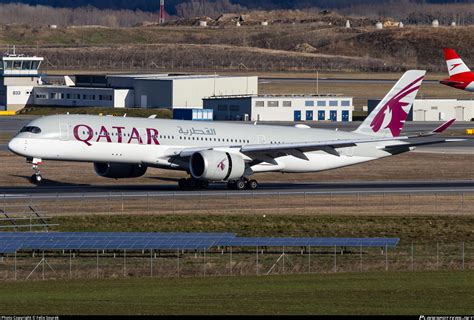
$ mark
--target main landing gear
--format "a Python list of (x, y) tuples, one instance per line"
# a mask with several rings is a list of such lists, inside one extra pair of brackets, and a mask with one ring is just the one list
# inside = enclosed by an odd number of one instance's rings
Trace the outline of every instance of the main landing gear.
[(238, 180), (229, 181), (227, 184), (228, 189), (235, 190), (241, 190), (245, 189), (254, 190), (258, 188), (258, 183), (257, 181), (252, 179), (250, 180), (246, 178), (242, 178)]
[(30, 177), (30, 181), (34, 184), (39, 184), (41, 183), (43, 179), (39, 169), (39, 165), (41, 164), (41, 159), (33, 158), (31, 161), (32, 165), (32, 169), (34, 172), (34, 174)]
[[(209, 186), (209, 181), (204, 180), (200, 180), (192, 178), (183, 178), (178, 180), (178, 187), (181, 189), (207, 189)], [(254, 190), (258, 188), (258, 182), (255, 180), (250, 180), (246, 178), (242, 178), (237, 180), (228, 181), (227, 184), (228, 189), (235, 190), (243, 190), (245, 189)]]

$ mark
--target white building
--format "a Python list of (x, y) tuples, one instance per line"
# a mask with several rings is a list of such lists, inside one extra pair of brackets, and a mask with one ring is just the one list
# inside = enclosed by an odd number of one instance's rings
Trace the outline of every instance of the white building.
[(151, 107), (182, 108), (203, 108), (203, 97), (222, 95), (252, 95), (258, 93), (258, 77), (254, 76), (228, 76), (206, 75), (193, 75), (189, 76), (179, 76), (157, 77), (136, 78), (134, 83), (135, 95), (135, 106), (139, 106), (143, 108)]
[(332, 95), (246, 95), (244, 96), (222, 96), (208, 97), (204, 99), (204, 108), (214, 110), (214, 120), (240, 120), (263, 121), (352, 121), (353, 103), (352, 97), (347, 97)]
[(39, 85), (40, 81), (38, 70), (43, 59), (42, 57), (28, 57), (13, 54), (3, 56), (0, 62), (0, 110), (18, 110), (27, 105), (30, 105), (34, 103), (34, 87)]
[(474, 121), (474, 100), (439, 99), (416, 99), (413, 104), (413, 121), (446, 121), (451, 119), (455, 119), (458, 121)]
[(134, 106), (134, 91), (129, 89), (100, 88), (80, 87), (52, 86), (38, 86), (34, 88), (34, 105), (39, 106), (84, 107), (91, 107), (89, 106), (99, 107), (122, 108)]

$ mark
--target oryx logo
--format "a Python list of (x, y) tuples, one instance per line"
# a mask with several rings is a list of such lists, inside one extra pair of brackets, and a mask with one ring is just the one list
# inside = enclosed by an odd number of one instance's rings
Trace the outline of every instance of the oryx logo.
[(463, 64), (461, 63), (456, 63), (452, 65), (450, 70), (448, 71), (451, 71), (457, 67)]
[(218, 163), (217, 168), (218, 168), (222, 171), (226, 170), (225, 169), (225, 161), (228, 159), (226, 158), (224, 159)]
[(405, 87), (388, 101), (385, 104), (375, 116), (370, 125), (373, 131), (374, 132), (378, 132), (382, 129), (389, 129), (393, 137), (399, 137), (403, 124), (407, 117), (409, 110), (403, 109), (411, 103), (401, 101), (406, 96), (419, 89), (421, 83), (419, 83), (424, 77), (423, 75)]

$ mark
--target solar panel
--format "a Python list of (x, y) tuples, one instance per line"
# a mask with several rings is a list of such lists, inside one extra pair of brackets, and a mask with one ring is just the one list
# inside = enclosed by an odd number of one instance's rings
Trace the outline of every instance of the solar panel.
[(398, 243), (400, 238), (302, 238), (238, 237), (233, 233), (186, 233), (178, 232), (164, 233), (114, 232), (53, 232), (49, 233), (41, 232), (0, 232), (0, 253), (10, 253), (20, 250), (111, 250), (190, 249), (202, 250), (217, 246), (237, 246), (244, 247), (267, 246), (284, 246), (291, 247), (312, 246), (327, 247), (331, 246), (348, 247), (395, 247)]
[(343, 247), (357, 247), (361, 246), (366, 247), (394, 247), (399, 243), (399, 238), (259, 238), (237, 237), (232, 239), (226, 239), (220, 242), (219, 245), (224, 246), (239, 246), (243, 247), (260, 246), (286, 246), (290, 247), (299, 246), (332, 247), (334, 246)]

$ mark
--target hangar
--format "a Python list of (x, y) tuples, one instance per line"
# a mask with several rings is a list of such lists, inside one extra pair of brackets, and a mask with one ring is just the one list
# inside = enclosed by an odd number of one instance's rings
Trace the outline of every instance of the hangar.
[(455, 119), (458, 121), (474, 121), (474, 100), (441, 99), (419, 99), (414, 101), (413, 106), (413, 121), (446, 121), (451, 119)]
[(213, 109), (215, 120), (240, 120), (265, 121), (352, 121), (353, 103), (353, 98), (336, 95), (229, 95), (227, 96), (212, 96), (204, 98), (204, 108), (209, 109)]

